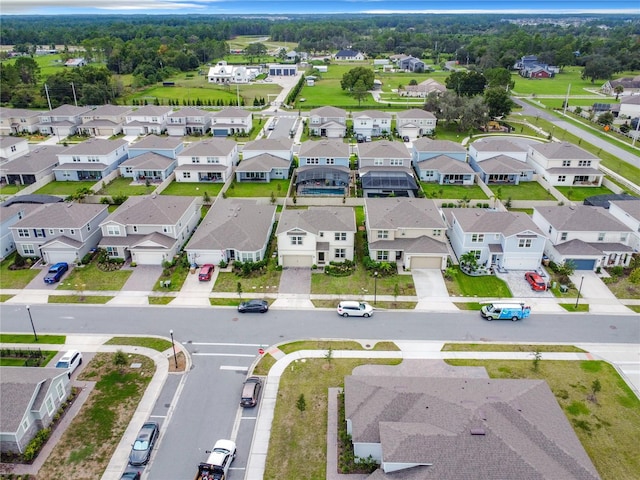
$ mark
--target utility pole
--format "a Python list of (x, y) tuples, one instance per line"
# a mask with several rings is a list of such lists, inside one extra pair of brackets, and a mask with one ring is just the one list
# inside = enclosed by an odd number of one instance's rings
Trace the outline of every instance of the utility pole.
[(76, 93), (75, 89), (74, 82), (71, 82), (72, 89), (73, 93), (74, 101), (76, 107), (78, 106), (77, 101)]
[(49, 109), (51, 112), (52, 108), (49, 95), (48, 88), (47, 84), (45, 82), (45, 91), (48, 103)]
[(567, 108), (568, 106), (568, 102), (571, 86), (569, 83), (567, 93), (565, 100), (564, 105), (563, 115), (566, 115)]

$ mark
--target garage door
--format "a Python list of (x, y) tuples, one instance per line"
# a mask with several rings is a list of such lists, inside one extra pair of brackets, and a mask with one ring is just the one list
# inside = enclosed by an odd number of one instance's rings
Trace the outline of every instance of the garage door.
[(594, 259), (578, 259), (572, 258), (574, 259), (567, 259), (567, 261), (570, 261), (574, 263), (576, 267), (576, 270), (594, 270), (596, 262), (596, 260)]
[(132, 261), (133, 261), (140, 265), (162, 265), (162, 254), (154, 252), (135, 252), (132, 256)]
[(225, 129), (213, 129), (213, 136), (218, 137), (225, 137), (228, 135), (228, 131)]
[(283, 267), (306, 267), (310, 268), (312, 265), (312, 256), (302, 256), (288, 255), (283, 258)]
[(441, 257), (411, 257), (410, 268), (413, 269), (418, 269), (422, 268), (427, 269), (441, 269), (442, 259)]
[(61, 262), (73, 263), (75, 260), (75, 255), (73, 252), (53, 251), (47, 251), (45, 255), (46, 260), (49, 264), (53, 264)]

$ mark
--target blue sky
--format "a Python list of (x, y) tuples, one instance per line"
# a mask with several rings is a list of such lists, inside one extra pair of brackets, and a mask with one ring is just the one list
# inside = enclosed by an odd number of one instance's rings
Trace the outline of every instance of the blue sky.
[(542, 14), (587, 13), (607, 14), (616, 13), (640, 14), (640, 5), (637, 0), (623, 0), (606, 2), (601, 0), (559, 0), (555, 1), (541, 0), (461, 0), (445, 1), (441, 0), (419, 1), (363, 0), (88, 0), (1, 0), (0, 5), (0, 14), (157, 14), (274, 14), (317, 13), (538, 13)]

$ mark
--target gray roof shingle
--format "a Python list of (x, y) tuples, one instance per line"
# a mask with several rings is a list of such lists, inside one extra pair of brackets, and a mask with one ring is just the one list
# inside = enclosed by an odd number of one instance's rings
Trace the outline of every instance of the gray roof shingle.
[(293, 229), (300, 229), (317, 235), (321, 231), (356, 232), (355, 213), (352, 207), (333, 207), (329, 206), (317, 207), (312, 206), (307, 209), (286, 209), (282, 211), (277, 229), (276, 234), (284, 233)]
[(566, 232), (573, 231), (597, 231), (604, 232), (608, 231), (619, 232), (630, 232), (630, 228), (625, 225), (611, 215), (604, 208), (581, 205), (573, 206), (554, 206), (534, 207), (534, 210), (538, 212), (543, 218), (557, 230)]
[(175, 225), (178, 221), (195, 202), (195, 197), (160, 195), (152, 195), (150, 196), (134, 196), (130, 197), (119, 207), (104, 220), (100, 225), (113, 222), (123, 225)]
[(114, 151), (123, 146), (128, 146), (128, 142), (123, 139), (118, 139), (112, 140), (97, 138), (91, 138), (78, 144), (71, 146), (63, 153), (66, 155), (105, 155)]
[(54, 203), (44, 204), (27, 216), (12, 226), (12, 228), (74, 228), (78, 229), (83, 227), (94, 218), (107, 209), (107, 206), (100, 204), (83, 204), (72, 202), (65, 202), (63, 203)]
[(436, 140), (425, 137), (421, 137), (413, 141), (413, 146), (416, 151), (423, 152), (452, 153), (466, 153), (467, 149), (458, 143), (448, 140)]
[(542, 154), (548, 159), (563, 159), (594, 160), (598, 160), (598, 157), (583, 149), (569, 142), (552, 142), (544, 144), (535, 144), (531, 145), (532, 149)]
[(300, 151), (298, 155), (300, 158), (315, 157), (328, 158), (332, 157), (343, 158), (349, 158), (350, 154), (349, 145), (340, 140), (323, 138), (323, 139), (317, 141), (309, 140), (302, 143), (300, 147)]
[(449, 224), (452, 225), (454, 218), (465, 233), (500, 233), (506, 236), (515, 235), (522, 232), (529, 231), (534, 232), (541, 236), (545, 235), (527, 214), (523, 212), (505, 212), (492, 210), (455, 208), (448, 208), (443, 210)]
[(411, 155), (404, 144), (400, 142), (385, 140), (380, 140), (382, 141), (369, 142), (357, 144), (358, 156), (361, 158), (382, 158), (386, 159), (395, 158), (410, 159)]
[(424, 198), (365, 198), (365, 209), (367, 221), (367, 225), (372, 229), (396, 229), (400, 228), (413, 229), (436, 229), (445, 227), (445, 223), (440, 214), (436, 204), (433, 200)]
[(186, 147), (179, 155), (179, 157), (202, 156), (228, 156), (236, 147), (236, 142), (226, 138), (217, 138), (213, 138), (193, 143)]

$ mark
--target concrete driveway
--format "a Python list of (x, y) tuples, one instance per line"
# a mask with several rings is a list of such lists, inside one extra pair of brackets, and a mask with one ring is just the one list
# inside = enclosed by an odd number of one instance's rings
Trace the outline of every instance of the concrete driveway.
[(139, 265), (135, 268), (129, 267), (123, 267), (132, 270), (132, 274), (125, 283), (119, 293), (107, 303), (110, 305), (148, 305), (148, 294), (152, 291), (162, 272), (162, 267), (153, 265)]
[(596, 273), (592, 271), (576, 271), (570, 278), (576, 288), (580, 288), (580, 294), (581, 298), (579, 301), (589, 304), (589, 311), (592, 313), (631, 313), (631, 310), (621, 304)]
[(439, 269), (412, 269), (411, 271), (418, 299), (417, 309), (437, 311), (458, 311), (457, 307), (450, 301), (448, 292), (443, 278), (442, 273)]

